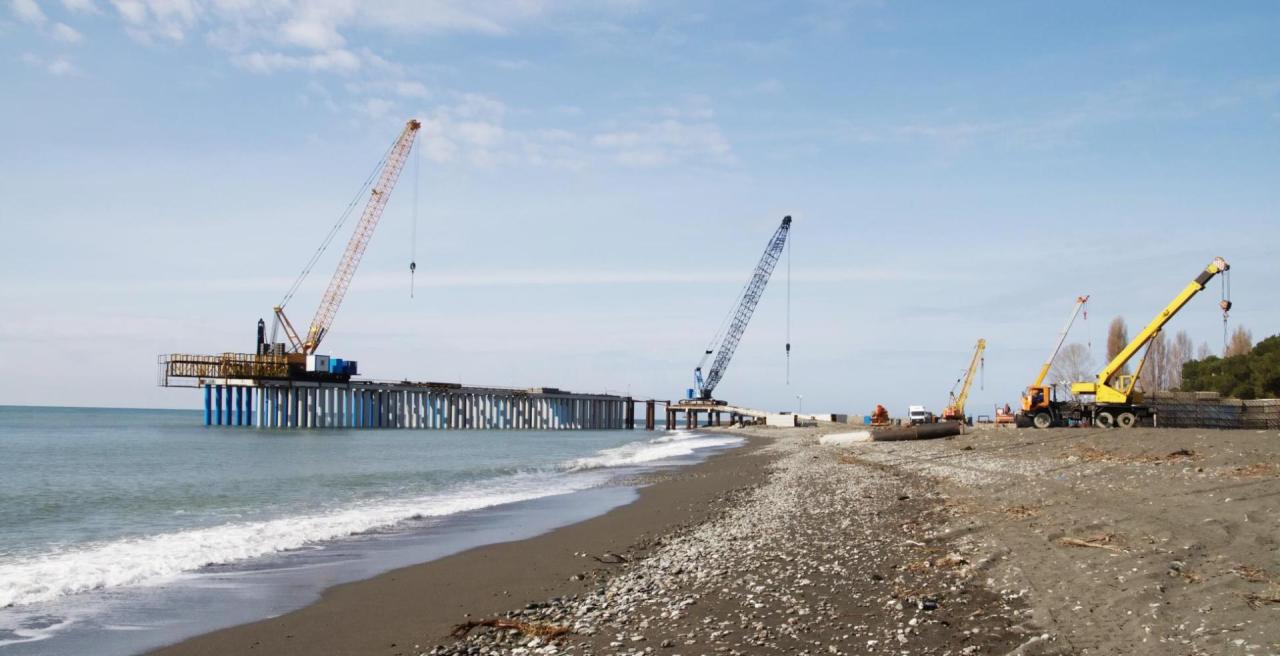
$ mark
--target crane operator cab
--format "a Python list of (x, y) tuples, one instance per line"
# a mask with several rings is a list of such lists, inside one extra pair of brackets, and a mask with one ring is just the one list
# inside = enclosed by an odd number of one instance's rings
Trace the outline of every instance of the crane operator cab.
[(1022, 400), (1022, 407), (1023, 411), (1029, 413), (1035, 410), (1048, 407), (1050, 399), (1050, 390), (1048, 386), (1029, 386)]

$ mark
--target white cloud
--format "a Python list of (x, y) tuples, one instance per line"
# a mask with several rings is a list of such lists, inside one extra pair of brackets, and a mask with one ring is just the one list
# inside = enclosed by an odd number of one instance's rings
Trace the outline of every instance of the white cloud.
[(59, 76), (76, 75), (79, 71), (69, 60), (62, 58), (57, 58), (48, 63), (47, 69), (51, 74)]
[(422, 83), (413, 81), (402, 81), (395, 83), (395, 92), (400, 95), (406, 97), (413, 97), (424, 98), (428, 96), (428, 92), (426, 88)]
[(345, 40), (336, 30), (336, 26), (321, 21), (298, 19), (292, 19), (280, 27), (280, 39), (287, 44), (315, 50), (331, 50), (345, 45)]
[(592, 139), (592, 144), (609, 153), (614, 161), (627, 166), (652, 167), (681, 163), (694, 162), (725, 164), (735, 161), (730, 145), (716, 124), (709, 122), (693, 123), (667, 119), (661, 121), (637, 124), (624, 129), (598, 133)]
[(236, 55), (232, 60), (235, 65), (251, 72), (261, 74), (267, 74), (284, 71), (304, 70), (318, 72), (352, 73), (361, 68), (362, 62), (358, 56), (347, 50), (339, 49), (305, 56), (292, 55), (276, 52), (254, 52)]
[(355, 107), (356, 110), (372, 119), (377, 120), (387, 115), (396, 106), (394, 102), (380, 98), (371, 98), (363, 102), (359, 103)]
[(19, 57), (26, 64), (34, 68), (38, 68), (56, 76), (70, 76), (79, 74), (79, 69), (68, 59), (61, 57), (47, 60), (39, 56), (32, 53), (25, 53)]
[(102, 12), (93, 0), (62, 0), (63, 7), (72, 13), (87, 14), (99, 14)]
[[(471, 33), (498, 36), (509, 34), (527, 22), (574, 10), (609, 12), (629, 10), (625, 2), (596, 3), (579, 0), (552, 3), (545, 0), (490, 0), (482, 3), (463, 0), (382, 0), (374, 2), (346, 0), (110, 0), (132, 37), (148, 43), (156, 38), (180, 41), (195, 28), (204, 27), (212, 44), (239, 49), (262, 46), (264, 42), (326, 52), (346, 47), (345, 31), (362, 28), (402, 34)], [(62, 0), (69, 10), (89, 14), (97, 10), (93, 0)], [(32, 0), (11, 0), (15, 7), (22, 4), (22, 11), (39, 10)], [(522, 66), (528, 63), (511, 59), (508, 64)]]
[(353, 95), (366, 95), (370, 96), (383, 95), (393, 95), (405, 98), (426, 98), (431, 95), (426, 86), (420, 82), (411, 80), (378, 80), (376, 81), (351, 81), (344, 85), (346, 90)]
[(74, 44), (79, 43), (84, 39), (81, 33), (67, 25), (59, 22), (54, 25), (52, 32), (54, 38), (65, 43)]
[(157, 37), (176, 42), (184, 41), (187, 31), (194, 26), (202, 13), (202, 7), (197, 0), (111, 0), (118, 13), (126, 24), (126, 30), (132, 38), (144, 43), (150, 43)]
[[(571, 286), (670, 284), (742, 283), (746, 272), (740, 269), (699, 270), (645, 269), (521, 269), (419, 272), (418, 285), (436, 288)], [(174, 278), (134, 280), (68, 281), (29, 281), (0, 288), (0, 298), (13, 299), (75, 293), (102, 294), (240, 294), (248, 292), (275, 292), (289, 286), (295, 280), (282, 277), (228, 277), (209, 279), (190, 279)], [(945, 282), (956, 280), (956, 273), (949, 269), (910, 270), (868, 266), (799, 268), (792, 271), (792, 281), (799, 283), (827, 283), (913, 281)], [(399, 290), (405, 286), (405, 271), (398, 270), (364, 270), (355, 276), (352, 285), (364, 291)], [(304, 291), (321, 291), (327, 283), (326, 276), (316, 275), (308, 278), (300, 288)]]
[(29, 24), (38, 25), (44, 24), (48, 19), (40, 7), (34, 0), (11, 0), (11, 9), (14, 15), (21, 21)]
[(437, 163), (459, 163), (483, 168), (516, 164), (576, 170), (583, 168), (588, 163), (585, 145), (579, 136), (566, 130), (549, 129), (518, 130), (509, 128), (505, 122), (509, 108), (497, 100), (477, 94), (455, 93), (453, 102), (438, 105), (420, 113), (424, 124), (421, 146), (424, 156)]

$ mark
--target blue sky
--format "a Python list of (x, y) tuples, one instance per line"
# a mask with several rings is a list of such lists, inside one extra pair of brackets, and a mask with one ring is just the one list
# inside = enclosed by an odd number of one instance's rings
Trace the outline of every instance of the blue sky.
[[(325, 345), (332, 354), (359, 360), (370, 376), (616, 391), (670, 399), (689, 386), (692, 368), (783, 214), (793, 214), (791, 385), (784, 382), (785, 260), (779, 269), (718, 393), (742, 404), (785, 409), (803, 394), (805, 409), (865, 413), (876, 404), (941, 406), (979, 336), (988, 340), (985, 374), (970, 411), (1014, 401), (1038, 367), (1077, 294), (1091, 293), (1090, 317), (1074, 334), (1101, 353), (1106, 322), (1117, 314), (1140, 326), (1216, 255), (1233, 263), (1233, 321), (1260, 337), (1280, 331), (1275, 289), (1280, 282), (1280, 9), (1273, 3), (1011, 3), (546, 1), (6, 0), (0, 8), (0, 236), (0, 368), (0, 403), (195, 407), (195, 393), (155, 388), (157, 353), (248, 351), (257, 318), (268, 314), (408, 117), (425, 121), (419, 143)], [(1176, 317), (1172, 327), (1221, 348), (1217, 284)], [(307, 323), (341, 249), (333, 247), (289, 309), (295, 323)], [(407, 262), (416, 248), (418, 294), (409, 300)], [(415, 185), (418, 232), (411, 244)]]

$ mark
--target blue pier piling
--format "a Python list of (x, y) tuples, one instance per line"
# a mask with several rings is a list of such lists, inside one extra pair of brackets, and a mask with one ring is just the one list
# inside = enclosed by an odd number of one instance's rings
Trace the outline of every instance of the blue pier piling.
[(601, 394), (578, 394), (550, 388), (509, 389), (454, 386), (443, 390), (439, 384), (365, 383), (346, 384), (266, 381), (260, 386), (232, 383), (204, 383), (204, 425), (270, 428), (319, 428), (473, 430), (538, 430), (613, 429), (633, 427), (632, 398)]

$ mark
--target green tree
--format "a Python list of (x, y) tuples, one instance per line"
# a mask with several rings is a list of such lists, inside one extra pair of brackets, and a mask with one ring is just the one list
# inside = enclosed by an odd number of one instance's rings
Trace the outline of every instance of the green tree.
[(1280, 336), (1273, 336), (1259, 342), (1253, 349), (1250, 355), (1253, 361), (1251, 368), (1253, 386), (1257, 396), (1262, 397), (1280, 397)]
[(1182, 390), (1187, 391), (1214, 391), (1224, 396), (1244, 399), (1280, 397), (1280, 334), (1263, 340), (1243, 353), (1226, 357), (1209, 356), (1185, 363), (1182, 368)]

